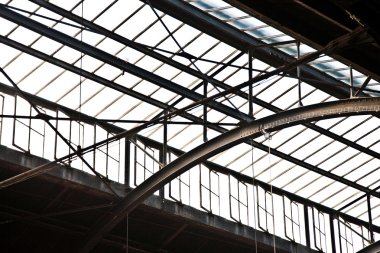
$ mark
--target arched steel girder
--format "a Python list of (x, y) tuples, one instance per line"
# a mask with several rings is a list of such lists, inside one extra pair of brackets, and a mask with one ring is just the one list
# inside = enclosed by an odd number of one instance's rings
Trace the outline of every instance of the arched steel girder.
[[(123, 199), (92, 228), (90, 233), (86, 236), (81, 252), (88, 252), (93, 249), (99, 240), (115, 226), (129, 213), (140, 204), (149, 196), (176, 177), (185, 172), (197, 164), (250, 138), (255, 138), (261, 136), (264, 132), (271, 132), (307, 122), (338, 117), (369, 114), (379, 112), (380, 108), (380, 98), (355, 98), (357, 99), (342, 100), (307, 106), (298, 108), (263, 118), (234, 129), (211, 140), (206, 142), (180, 157), (166, 166), (146, 180)], [(380, 197), (380, 194), (371, 191), (367, 188), (335, 175), (341, 182), (378, 197)]]

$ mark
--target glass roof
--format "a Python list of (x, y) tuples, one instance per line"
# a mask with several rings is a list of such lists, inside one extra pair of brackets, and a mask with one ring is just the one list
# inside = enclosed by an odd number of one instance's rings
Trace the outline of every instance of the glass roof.
[[(50, 58), (50, 62), (30, 53), (24, 52), (4, 43), (0, 43), (0, 66), (22, 90), (29, 93), (71, 109), (125, 129), (131, 129), (163, 112), (163, 105), (174, 104), (174, 108), (182, 108), (205, 96), (204, 83), (200, 78), (126, 45), (106, 35), (88, 28), (81, 30), (83, 25), (25, 0), (0, 0), (1, 4), (7, 6), (7, 10), (13, 11), (47, 26), (53, 30), (77, 39), (81, 43), (102, 50), (112, 57), (110, 62), (106, 62), (0, 17), (0, 35), (44, 54)], [(133, 42), (137, 43), (178, 63), (215, 79), (231, 87), (248, 80), (249, 74), (248, 54), (202, 32), (138, 0), (120, 1), (107, 0), (95, 1), (53, 1), (51, 3), (75, 14)], [(270, 139), (259, 137), (255, 141), (283, 154), (371, 189), (379, 186), (379, 168), (377, 159), (324, 134), (321, 129), (368, 149), (380, 153), (380, 119), (373, 116), (357, 116), (353, 117), (330, 119), (292, 127), (273, 133)], [(313, 172), (290, 161), (243, 143), (211, 158), (210, 161), (250, 176), (254, 167), (255, 178), (329, 207), (338, 209), (361, 195), (360, 191)], [(188, 3), (248, 35), (294, 58), (316, 50), (304, 44), (300, 44), (299, 53), (294, 38), (289, 36), (223, 1), (199, 0)], [(259, 103), (253, 104), (253, 117), (257, 119), (299, 106), (298, 91), (298, 78), (290, 75), (279, 75), (253, 85), (252, 94)], [(248, 118), (248, 102), (245, 95), (230, 94), (216, 100), (216, 105), (207, 106), (207, 120), (217, 127), (207, 127), (208, 140), (238, 126), (239, 122)], [(203, 127), (199, 122), (203, 120), (204, 111), (202, 106), (191, 109), (182, 115), (171, 118), (168, 127), (168, 145), (187, 152), (204, 142)], [(306, 64), (310, 67), (322, 71), (347, 87), (360, 87), (368, 77), (329, 56), (325, 55)], [(316, 88), (305, 80), (302, 84), (302, 104), (307, 105), (338, 100), (326, 92)], [(112, 61), (121, 60), (169, 81), (171, 86), (166, 88), (119, 68)], [(348, 214), (368, 221), (365, 211), (368, 204), (364, 200), (343, 210)], [(158, 142), (163, 143), (163, 125), (159, 124), (139, 133)], [(256, 58), (253, 52), (253, 76), (259, 75), (275, 68)], [(379, 81), (371, 79), (363, 92), (363, 96), (378, 96), (380, 90)], [(2, 114), (15, 114), (14, 107), (6, 105), (8, 101), (14, 101), (14, 96), (7, 94), (1, 86), (0, 91), (6, 102)], [(373, 211), (373, 223), (380, 226), (380, 199), (372, 198)], [(219, 93), (224, 89), (210, 82), (207, 86), (207, 97)], [(18, 103), (18, 115), (28, 115), (30, 108), (26, 101)], [(92, 75), (92, 80), (63, 67), (64, 63)], [(14, 148), (11, 137), (3, 131), (1, 143)], [(10, 81), (0, 74), (0, 84), (11, 87)], [(73, 143), (79, 143), (85, 139), (79, 132), (79, 136), (73, 138)], [(53, 154), (45, 151), (44, 156), (49, 159), (54, 159)], [(97, 140), (106, 139), (108, 134), (98, 134)], [(43, 151), (37, 149), (31, 152), (38, 155)], [(70, 117), (62, 111), (62, 117)], [(47, 110), (52, 116), (57, 113)], [(64, 123), (57, 123), (64, 129)]]

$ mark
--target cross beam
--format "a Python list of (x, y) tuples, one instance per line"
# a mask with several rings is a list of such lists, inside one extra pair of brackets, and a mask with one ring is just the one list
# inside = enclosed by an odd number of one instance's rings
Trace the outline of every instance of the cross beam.
[[(73, 21), (83, 25), (93, 31), (97, 32), (143, 53), (155, 58), (187, 73), (197, 77), (203, 80), (207, 80), (217, 86), (224, 89), (230, 89), (231, 86), (195, 70), (174, 60), (169, 58), (150, 49), (145, 46), (130, 40), (122, 36), (103, 27), (74, 14), (71, 12), (44, 0), (30, 0), (33, 2), (45, 8)], [(376, 152), (325, 129), (311, 123), (304, 123), (305, 126), (355, 149), (378, 159), (380, 159), (380, 154)], [(278, 113), (282, 111), (281, 109), (256, 97), (250, 96), (244, 92), (236, 91), (236, 94), (241, 97), (246, 99), (250, 99), (255, 103), (274, 112)], [(250, 42), (251, 47), (256, 44), (255, 48), (266, 45), (261, 42), (256, 41), (252, 38), (247, 38), (243, 37), (245, 41)], [(276, 52), (277, 56), (285, 53), (277, 52), (279, 50), (272, 48), (267, 50), (271, 53)], [(290, 61), (287, 57), (283, 59)], [(224, 27), (225, 24), (218, 24)], [(181, 4), (179, 5), (184, 7), (186, 6)], [(198, 13), (197, 15), (202, 15), (202, 13)], [(312, 68), (306, 66), (303, 68)], [(360, 90), (356, 93), (359, 94)], [(336, 83), (339, 82), (335, 80)]]
[[(133, 210), (149, 196), (169, 182), (195, 165), (248, 139), (255, 138), (262, 135), (264, 130), (268, 132), (276, 131), (305, 122), (337, 117), (368, 114), (380, 111), (380, 98), (364, 98), (362, 99), (356, 99), (335, 101), (298, 108), (260, 119), (225, 133), (197, 147), (178, 158), (154, 174), (138, 186), (97, 223), (86, 237), (81, 253), (86, 253), (91, 251), (100, 239), (122, 220), (124, 216)], [(352, 184), (349, 180), (330, 173), (332, 177), (340, 178), (340, 180), (361, 191), (370, 192), (366, 187)], [(380, 197), (380, 193), (375, 193), (376, 197)]]

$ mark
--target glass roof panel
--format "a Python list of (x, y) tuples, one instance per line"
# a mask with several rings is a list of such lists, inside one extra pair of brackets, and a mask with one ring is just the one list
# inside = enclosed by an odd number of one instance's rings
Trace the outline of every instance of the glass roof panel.
[(3, 68), (8, 64), (12, 61), (11, 60), (15, 58), (19, 53), (19, 51), (8, 46), (3, 44), (0, 44), (0, 49), (2, 53), (2, 57), (0, 57), (0, 66)]
[(99, 0), (95, 2), (88, 2), (84, 1), (83, 4), (78, 5), (72, 12), (77, 15), (81, 17), (83, 13), (83, 18), (90, 20), (91, 20), (96, 17), (99, 13), (112, 3), (112, 0)]
[[(94, 22), (99, 25), (100, 25), (109, 30), (113, 30), (116, 26), (122, 22), (140, 7), (144, 4), (138, 1), (116, 1), (116, 3), (111, 6), (107, 11), (107, 14), (100, 17)], [(123, 15), (120, 15), (120, 10), (122, 9), (123, 11)], [(107, 17), (109, 17), (114, 17), (111, 19)]]
[(37, 39), (40, 35), (28, 29), (21, 27), (19, 27), (13, 31), (12, 32), (8, 37), (9, 38), (18, 42), (25, 45), (29, 45), (30, 44)]
[(76, 0), (68, 0), (64, 1), (56, 0), (51, 0), (51, 2), (58, 6), (59, 6), (65, 9), (71, 9), (78, 4), (78, 1)]
[(123, 74), (123, 71), (119, 69), (108, 64), (103, 64), (101, 68), (96, 71), (96, 73), (97, 75), (109, 80), (113, 80), (113, 79), (118, 77)]
[(45, 53), (46, 54), (51, 55), (57, 51), (55, 50), (57, 50), (63, 46), (62, 44), (50, 39), (46, 37), (41, 37), (39, 40), (34, 43), (33, 42), (32, 48), (33, 48)]
[[(102, 0), (95, 3), (84, 1), (83, 12), (84, 17), (131, 40), (148, 45), (155, 51), (184, 65), (212, 76), (230, 86), (235, 86), (248, 80), (248, 56), (245, 52), (228, 66), (224, 66), (220, 61), (227, 62), (237, 55), (240, 51), (157, 10), (162, 20), (172, 33), (172, 38), (150, 7), (137, 0), (121, 1)], [(160, 113), (162, 109), (87, 79), (82, 79), (77, 75), (23, 53), (15, 59), (20, 52), (0, 43), (1, 58), (0, 64), (22, 89), (86, 114), (103, 119), (147, 120)], [(280, 158), (243, 143), (211, 158), (211, 161), (248, 175), (252, 175), (252, 157), (254, 172), (257, 178), (335, 208), (344, 205), (359, 195), (358, 191)], [(358, 183), (373, 188), (379, 185), (380, 170), (376, 159), (315, 131), (300, 125), (273, 133), (270, 141), (261, 136), (255, 140), (294, 158)], [(82, 53), (19, 26), (8, 37), (78, 67), (146, 96), (167, 104), (182, 98), (175, 108), (181, 108), (193, 102), (173, 92), (128, 73), (87, 55), (80, 61)], [(127, 62), (203, 95), (203, 86), (195, 88), (202, 80), (111, 39), (93, 32), (85, 31), (81, 34), (79, 28), (33, 16), (33, 19), (115, 56)], [(239, 29), (256, 39), (268, 43), (290, 40), (291, 44), (274, 47), (291, 57), (297, 58), (297, 49), (292, 38), (265, 23), (222, 1), (199, 0), (189, 3), (204, 10), (225, 23)], [(340, 136), (376, 151), (380, 151), (378, 119), (373, 116), (356, 116), (319, 121), (314, 124)], [(297, 79), (286, 76), (275, 76), (253, 85), (253, 96), (284, 111), (299, 107)], [(203, 125), (169, 124), (168, 139), (171, 146), (187, 151), (203, 143)], [(323, 56), (308, 64), (326, 73), (347, 86), (350, 78), (349, 67), (328, 56)], [(302, 81), (302, 101), (305, 106), (337, 99)], [(246, 96), (228, 95), (216, 101), (245, 114), (249, 113)], [(208, 122), (239, 123), (239, 119), (228, 116), (218, 108), (208, 109)], [(159, 124), (140, 133), (159, 142), (163, 141), (163, 126)], [(253, 76), (275, 69), (257, 59), (253, 59)], [(254, 118), (261, 118), (275, 114), (273, 110), (254, 104)], [(6, 35), (17, 26), (1, 18), (0, 34)], [(353, 69), (353, 86), (360, 87), (367, 77)], [(221, 134), (214, 129), (232, 129), (237, 126), (208, 127), (207, 134), (209, 139)], [(23, 5), (23, 1), (12, 1), (12, 5), (34, 12), (38, 6), (33, 4)], [(73, 22), (41, 8), (37, 13), (58, 19), (73, 24)], [(69, 10), (79, 1), (50, 1)], [(203, 119), (203, 106), (187, 111), (198, 119)], [(208, 96), (216, 94), (224, 89), (214, 87), (211, 80), (208, 85)], [(303, 55), (314, 51), (312, 47), (302, 44), (299, 52)], [(364, 202), (349, 212), (359, 216), (366, 204)], [(178, 54), (181, 48), (193, 58), (193, 62)], [(116, 123), (124, 128), (134, 128), (138, 123)], [(372, 79), (368, 87), (380, 90), (379, 83)], [(82, 17), (82, 7), (79, 3), (73, 13)], [(188, 121), (186, 114), (181, 117), (175, 117), (170, 121)], [(243, 92), (247, 93), (249, 88), (243, 88)], [(1, 76), (2, 81), (9, 83)]]
[(80, 59), (81, 53), (77, 51), (68, 47), (64, 46), (66, 47), (62, 47), (54, 56), (54, 57), (64, 61), (68, 63), (73, 63)]
[(19, 83), (19, 87), (23, 89), (25, 91), (35, 94), (42, 89), (53, 79), (59, 74), (62, 70), (58, 67), (49, 63), (44, 62), (40, 67), (32, 72), (27, 76), (20, 82)]
[[(116, 30), (116, 33), (121, 35), (129, 39), (134, 39), (134, 37), (138, 35), (144, 31), (150, 25), (155, 22), (157, 22), (157, 18), (156, 17), (150, 8), (150, 7), (145, 5), (145, 6), (136, 13), (125, 22)], [(141, 16), (145, 17), (143, 18), (145, 19), (141, 19)]]
[[(13, 78), (14, 82), (18, 83), (26, 76), (32, 71), (40, 64), (43, 62), (39, 59), (25, 54), (22, 54), (5, 68), (5, 71), (6, 69), (8, 75), (13, 77), (17, 77), (18, 78)], [(24, 68), (19, 68), (20, 64), (25, 64)]]
[(56, 79), (49, 85), (39, 93), (40, 96), (49, 97), (50, 100), (54, 101), (58, 101), (58, 99), (68, 92), (75, 86), (79, 83), (79, 76), (75, 74), (69, 72), (65, 72)]

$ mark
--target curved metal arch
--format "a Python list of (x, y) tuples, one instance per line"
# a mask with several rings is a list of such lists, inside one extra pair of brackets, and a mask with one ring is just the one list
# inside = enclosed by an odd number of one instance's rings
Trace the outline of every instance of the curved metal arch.
[(107, 233), (125, 217), (129, 213), (140, 204), (149, 196), (169, 182), (195, 165), (212, 156), (238, 144), (249, 138), (255, 138), (261, 136), (264, 131), (271, 132), (306, 122), (338, 117), (369, 114), (380, 111), (380, 98), (354, 98), (356, 99), (342, 100), (318, 104), (297, 108), (251, 122), (223, 134), (193, 149), (169, 164), (153, 175), (138, 186), (116, 205), (112, 211), (104, 216), (94, 227), (84, 240), (84, 244), (81, 252), (89, 252), (103, 236)]

